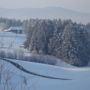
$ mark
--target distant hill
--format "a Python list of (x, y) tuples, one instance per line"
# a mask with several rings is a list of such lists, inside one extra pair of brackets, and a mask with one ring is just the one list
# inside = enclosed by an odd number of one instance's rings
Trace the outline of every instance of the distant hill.
[(51, 19), (55, 18), (68, 19), (72, 19), (74, 21), (79, 22), (86, 23), (90, 22), (90, 13), (83, 13), (70, 10), (59, 7), (49, 7), (45, 8), (22, 8), (12, 9), (0, 8), (0, 17), (5, 17), (12, 18), (21, 19), (34, 18), (38, 18), (49, 19), (47, 18)]

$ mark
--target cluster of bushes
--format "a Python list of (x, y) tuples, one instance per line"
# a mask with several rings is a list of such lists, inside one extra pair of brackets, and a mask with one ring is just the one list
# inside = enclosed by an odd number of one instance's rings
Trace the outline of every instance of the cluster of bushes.
[(23, 50), (19, 50), (11, 51), (0, 50), (0, 57), (3, 58), (16, 59), (24, 60), (22, 59), (24, 59), (24, 51)]
[(56, 65), (57, 64), (57, 60), (59, 59), (57, 59), (54, 57), (53, 57), (46, 55), (33, 55), (29, 56), (25, 56), (24, 60), (37, 63), (40, 63), (52, 65)]
[(0, 31), (3, 31), (9, 28), (10, 27), (18, 27), (18, 26), (22, 27), (23, 22), (20, 20), (12, 19), (4, 18), (0, 17)]
[(17, 60), (30, 61), (30, 62), (41, 63), (45, 64), (56, 65), (57, 61), (57, 59), (53, 57), (40, 55), (25, 55), (24, 51), (20, 50), (16, 50), (12, 52), (7, 51), (9, 52), (7, 52), (3, 50), (0, 50), (0, 58), (4, 58)]

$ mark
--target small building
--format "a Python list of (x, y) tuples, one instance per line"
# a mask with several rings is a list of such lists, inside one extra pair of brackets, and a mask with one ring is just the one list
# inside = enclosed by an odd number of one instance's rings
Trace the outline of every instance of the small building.
[(5, 31), (7, 32), (11, 32), (20, 34), (23, 33), (22, 27), (18, 26), (13, 26), (15, 27), (11, 27), (7, 30)]

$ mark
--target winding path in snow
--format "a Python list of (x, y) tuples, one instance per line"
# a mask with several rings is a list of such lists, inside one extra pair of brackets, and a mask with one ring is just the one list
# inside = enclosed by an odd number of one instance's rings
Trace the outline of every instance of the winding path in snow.
[(20, 70), (24, 72), (32, 75), (41, 77), (51, 79), (64, 80), (71, 80), (73, 79), (61, 78), (60, 78), (49, 76), (38, 74), (27, 70), (22, 66), (17, 63), (14, 62), (8, 59), (4, 58), (0, 58), (0, 59), (5, 61), (8, 62), (13, 65)]

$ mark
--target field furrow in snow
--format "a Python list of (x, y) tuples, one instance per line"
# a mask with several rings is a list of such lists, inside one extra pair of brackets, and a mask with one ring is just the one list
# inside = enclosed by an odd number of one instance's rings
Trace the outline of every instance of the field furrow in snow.
[[(90, 84), (90, 71), (79, 71), (81, 72), (77, 71), (79, 72), (72, 70), (68, 70), (70, 71), (60, 68), (62, 67), (54, 66), (56, 67), (49, 65), (39, 64), (28, 62), (15, 60), (14, 62), (15, 62), (21, 65), (26, 69), (30, 71), (32, 71), (40, 74), (49, 75), (57, 77), (72, 78), (72, 80), (68, 81), (57, 80), (53, 80), (44, 78), (31, 75), (27, 74), (28, 73), (23, 72), (15, 67), (9, 63), (0, 61), (1, 64), (2, 62), (5, 66), (5, 70), (10, 72), (14, 73), (14, 77), (13, 75), (12, 80), (14, 83), (18, 81), (16, 80), (20, 80), (21, 77), (20, 76), (26, 77), (28, 81), (28, 86), (31, 85), (31, 89), (28, 90), (35, 90), (33, 89), (40, 90), (61, 90), (59, 89), (64, 90), (88, 90), (90, 87), (89, 82)], [(16, 86), (19, 87), (19, 84)], [(16, 89), (19, 90), (21, 89)]]

